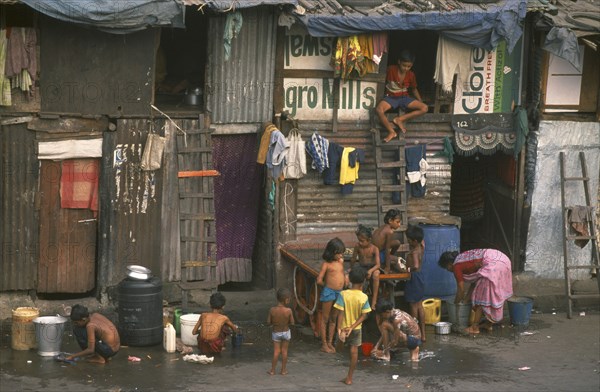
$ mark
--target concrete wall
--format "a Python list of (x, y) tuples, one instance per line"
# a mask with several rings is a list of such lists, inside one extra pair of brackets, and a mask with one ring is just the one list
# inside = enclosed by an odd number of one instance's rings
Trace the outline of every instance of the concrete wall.
[[(525, 271), (534, 273), (537, 278), (564, 278), (563, 245), (563, 218), (561, 212), (561, 193), (559, 152), (564, 152), (566, 159), (566, 176), (581, 176), (579, 157), (579, 151), (584, 151), (587, 164), (592, 205), (597, 207), (597, 199), (600, 165), (600, 123), (560, 121), (542, 121), (540, 124), (538, 150), (535, 178), (535, 185), (532, 197), (532, 206), (527, 238)], [(582, 249), (572, 243), (568, 243), (569, 265), (581, 265), (590, 264), (592, 248), (590, 242)], [(585, 205), (585, 200), (582, 182), (572, 182), (566, 183), (566, 206)], [(591, 276), (589, 270), (573, 271), (571, 276), (576, 279), (584, 279)]]

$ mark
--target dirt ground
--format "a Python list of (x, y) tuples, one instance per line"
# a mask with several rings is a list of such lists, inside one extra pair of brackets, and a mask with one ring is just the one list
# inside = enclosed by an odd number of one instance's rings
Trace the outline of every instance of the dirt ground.
[[(433, 327), (428, 325), (429, 337), (422, 350), (420, 362), (409, 362), (408, 351), (402, 351), (388, 363), (374, 361), (359, 354), (359, 364), (351, 387), (338, 382), (345, 376), (349, 362), (348, 350), (328, 355), (319, 351), (319, 343), (307, 327), (294, 327), (287, 375), (268, 376), (272, 351), (269, 328), (263, 324), (249, 322), (239, 323), (244, 329), (244, 345), (233, 349), (229, 341), (225, 352), (206, 365), (184, 362), (180, 353), (169, 354), (159, 345), (148, 347), (124, 347), (108, 365), (97, 365), (80, 361), (72, 365), (56, 362), (51, 358), (39, 356), (36, 351), (17, 351), (10, 348), (10, 332), (3, 328), (0, 350), (0, 386), (2, 391), (305, 391), (361, 390), (366, 391), (396, 390), (419, 391), (599, 391), (600, 387), (600, 311), (588, 311), (583, 315), (576, 314), (571, 320), (563, 313), (532, 314), (529, 328), (514, 328), (509, 325), (477, 336), (435, 335)], [(74, 352), (79, 348), (67, 325), (61, 346), (63, 351)], [(362, 341), (376, 341), (374, 322), (370, 320), (365, 327)], [(129, 354), (141, 358), (137, 363), (128, 361)]]

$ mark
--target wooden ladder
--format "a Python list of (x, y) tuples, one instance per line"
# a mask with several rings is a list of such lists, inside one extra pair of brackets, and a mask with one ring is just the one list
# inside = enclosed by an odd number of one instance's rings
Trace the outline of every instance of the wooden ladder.
[[(565, 282), (567, 301), (567, 317), (572, 318), (572, 307), (574, 299), (600, 298), (600, 277), (597, 278), (599, 293), (593, 294), (582, 294), (578, 295), (572, 294), (571, 285), (570, 271), (585, 269), (598, 271), (600, 268), (598, 246), (595, 225), (595, 216), (594, 211), (590, 208), (589, 217), (584, 224), (588, 225), (589, 235), (576, 235), (570, 234), (569, 221), (569, 213), (575, 206), (567, 205), (566, 198), (565, 183), (582, 181), (585, 198), (586, 208), (591, 206), (591, 200), (589, 188), (589, 179), (584, 151), (579, 151), (579, 158), (581, 169), (581, 177), (567, 177), (565, 171), (565, 157), (563, 152), (559, 153), (560, 161), (561, 189), (561, 203), (563, 218), (563, 253)], [(592, 246), (591, 263), (584, 265), (569, 265), (568, 242), (577, 240), (590, 240)]]
[[(378, 222), (380, 226), (384, 224), (383, 218), (388, 210), (394, 208), (400, 210), (402, 223), (400, 231), (405, 231), (407, 223), (406, 192), (406, 182), (405, 177), (406, 173), (405, 150), (405, 141), (403, 137), (399, 139), (394, 139), (386, 143), (382, 141), (379, 128), (373, 128), (373, 142), (375, 150), (376, 181), (377, 193)], [(399, 192), (399, 203), (393, 203), (391, 193), (394, 192)]]
[[(201, 289), (214, 291), (217, 287), (216, 266), (216, 233), (214, 207), (214, 176), (218, 175), (217, 171), (213, 170), (212, 159), (211, 129), (190, 129), (177, 136), (179, 210), (180, 230), (181, 278), (179, 285), (182, 291), (182, 308), (188, 308), (188, 290)], [(197, 123), (201, 126), (201, 118)]]

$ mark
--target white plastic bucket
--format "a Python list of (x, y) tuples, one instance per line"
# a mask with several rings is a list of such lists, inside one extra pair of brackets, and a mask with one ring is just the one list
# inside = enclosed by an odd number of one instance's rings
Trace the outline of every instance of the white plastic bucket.
[(38, 354), (41, 356), (53, 356), (58, 355), (61, 351), (62, 338), (64, 331), (65, 324), (68, 320), (67, 318), (60, 316), (44, 316), (42, 317), (38, 317), (32, 321), (35, 325), (36, 335), (38, 346)]
[(190, 346), (197, 346), (197, 335), (192, 335), (192, 331), (195, 325), (200, 318), (201, 314), (187, 314), (180, 317), (181, 333), (181, 339), (184, 344)]

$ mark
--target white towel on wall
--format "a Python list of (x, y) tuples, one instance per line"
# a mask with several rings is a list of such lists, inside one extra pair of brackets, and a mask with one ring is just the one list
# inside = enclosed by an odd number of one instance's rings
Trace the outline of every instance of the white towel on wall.
[(452, 91), (453, 76), (457, 73), (457, 84), (462, 82), (462, 76), (466, 76), (470, 70), (472, 46), (441, 36), (439, 36), (436, 61), (436, 68), (434, 76), (434, 81), (441, 86), (443, 91), (447, 93)]

